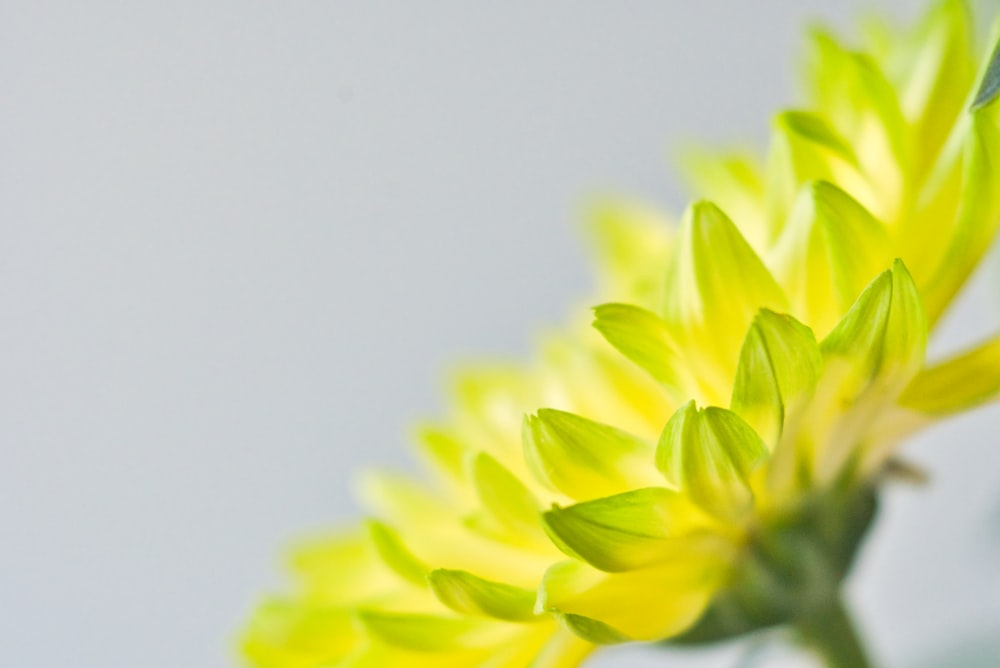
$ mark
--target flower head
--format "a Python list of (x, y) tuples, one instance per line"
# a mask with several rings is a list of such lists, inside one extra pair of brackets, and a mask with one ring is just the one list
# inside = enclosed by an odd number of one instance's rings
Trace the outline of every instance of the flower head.
[(945, 0), (909, 32), (871, 23), (862, 51), (849, 49), (826, 31), (813, 31), (807, 61), (808, 103), (776, 116), (766, 157), (692, 155), (688, 171), (699, 197), (674, 229), (657, 214), (631, 205), (606, 204), (595, 211), (593, 228), (605, 300), (594, 312), (593, 329), (581, 322), (546, 338), (533, 365), (468, 368), (455, 378), (450, 415), (419, 430), (416, 441), (431, 478), (375, 474), (362, 483), (372, 520), (296, 550), (291, 564), (299, 586), (260, 605), (244, 638), (245, 654), (261, 667), (378, 666), (575, 666), (599, 644), (636, 640), (709, 641), (784, 622), (805, 628), (831, 608), (874, 511), (879, 483), (896, 470), (899, 441), (933, 421), (1000, 396), (1000, 336), (942, 362), (925, 362), (926, 339), (995, 236), (1000, 220), (1000, 56), (977, 58), (969, 15), (962, 1)]

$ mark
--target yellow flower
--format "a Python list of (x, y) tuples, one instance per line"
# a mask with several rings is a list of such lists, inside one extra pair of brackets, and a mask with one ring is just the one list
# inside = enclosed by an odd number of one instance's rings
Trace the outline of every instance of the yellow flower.
[(674, 229), (655, 212), (612, 202), (596, 209), (592, 225), (605, 304), (594, 309), (594, 328), (581, 321), (541, 341), (539, 359), (531, 365), (466, 368), (455, 378), (450, 413), (441, 423), (420, 428), (416, 440), (430, 479), (378, 473), (363, 480), (364, 500), (373, 520), (295, 549), (292, 561), (297, 587), (260, 605), (243, 639), (244, 654), (257, 666), (279, 668), (334, 666), (575, 667), (598, 645), (629, 640), (707, 642), (775, 624), (792, 624), (841, 665), (864, 665), (858, 646), (829, 639), (846, 628), (838, 592), (874, 511), (879, 482), (901, 466), (895, 458), (900, 440), (929, 423), (1000, 396), (1000, 335), (941, 363), (925, 364), (926, 338), (993, 241), (1000, 219), (1000, 53), (976, 60), (970, 18), (962, 1), (945, 0), (909, 32), (870, 23), (863, 50), (853, 51), (822, 30), (810, 36), (807, 105), (777, 115), (767, 156), (691, 156), (688, 173), (700, 197)]

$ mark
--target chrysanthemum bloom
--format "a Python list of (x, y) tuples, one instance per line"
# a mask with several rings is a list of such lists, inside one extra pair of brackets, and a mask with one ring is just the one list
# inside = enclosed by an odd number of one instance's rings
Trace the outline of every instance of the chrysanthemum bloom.
[(605, 303), (596, 309), (593, 330), (581, 322), (545, 340), (536, 364), (468, 369), (456, 379), (450, 416), (419, 431), (417, 440), (432, 477), (372, 475), (362, 485), (372, 520), (296, 550), (292, 565), (299, 586), (260, 605), (244, 638), (244, 654), (260, 667), (397, 666), (576, 667), (597, 645), (627, 641), (709, 642), (773, 625), (790, 625), (835, 666), (865, 666), (866, 660), (840, 603), (840, 587), (875, 510), (879, 484), (906, 467), (896, 457), (900, 440), (930, 423), (1000, 396), (1000, 336), (944, 361), (925, 362), (926, 338), (992, 242), (1000, 218), (1000, 55), (976, 54), (970, 18), (963, 2), (942, 1), (910, 32), (869, 24), (863, 50), (850, 50), (824, 31), (813, 33), (808, 63), (809, 98), (804, 107), (777, 115), (767, 157), (692, 157), (689, 172), (703, 200), (689, 207), (676, 230), (648, 211), (614, 204), (599, 208), (594, 225)]

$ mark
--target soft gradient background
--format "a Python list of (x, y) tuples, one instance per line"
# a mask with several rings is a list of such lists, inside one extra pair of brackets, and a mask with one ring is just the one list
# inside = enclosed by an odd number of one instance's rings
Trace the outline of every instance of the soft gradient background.
[[(678, 211), (685, 199), (667, 155), (691, 141), (763, 143), (771, 111), (792, 100), (796, 46), (807, 17), (821, 17), (842, 26), (864, 5), (910, 17), (922, 2), (725, 1), (539, 2), (45, 2), (0, 3), (0, 664), (13, 667), (190, 668), (232, 665), (235, 634), (259, 593), (282, 584), (279, 555), (293, 537), (356, 516), (349, 489), (352, 472), (370, 465), (407, 466), (405, 428), (413, 418), (438, 411), (441, 371), (460, 355), (524, 355), (537, 328), (559, 322), (590, 284), (575, 226), (581, 201), (595, 191), (633, 192)], [(934, 652), (1000, 631), (1000, 410), (956, 421), (913, 444), (912, 457), (934, 471), (930, 488), (894, 490), (853, 585), (854, 599), (878, 653), (892, 666), (934, 665)], [(971, 339), (999, 323), (1000, 291), (981, 273), (974, 296), (948, 325), (950, 341)], [(644, 648), (619, 648), (599, 656), (593, 666), (732, 665), (741, 648), (672, 659)]]

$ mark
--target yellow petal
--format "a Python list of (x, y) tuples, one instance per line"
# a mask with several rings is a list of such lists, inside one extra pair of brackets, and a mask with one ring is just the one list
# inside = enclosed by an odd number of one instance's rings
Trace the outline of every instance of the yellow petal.
[(525, 455), (529, 465), (539, 479), (571, 498), (582, 500), (611, 495), (641, 486), (658, 482), (650, 466), (654, 459), (654, 447), (651, 443), (620, 430), (567, 412), (541, 408), (535, 416), (527, 416), (524, 421), (523, 436)]
[(688, 495), (707, 511), (724, 519), (739, 520), (752, 508), (753, 495), (750, 486), (750, 475), (766, 459), (767, 449), (759, 435), (736, 414), (726, 409), (711, 407), (699, 411), (693, 401), (672, 416), (665, 427), (657, 449), (656, 464), (668, 482)]
[[(556, 564), (546, 573), (538, 603), (543, 609), (577, 617), (570, 629), (589, 631), (591, 640), (611, 641), (616, 637), (649, 641), (663, 639), (677, 634), (690, 626), (701, 614), (718, 587), (723, 571), (719, 561), (704, 555), (698, 558), (681, 558), (674, 562), (639, 570), (607, 574), (574, 560)], [(602, 626), (588, 625), (586, 619), (597, 621)]]

